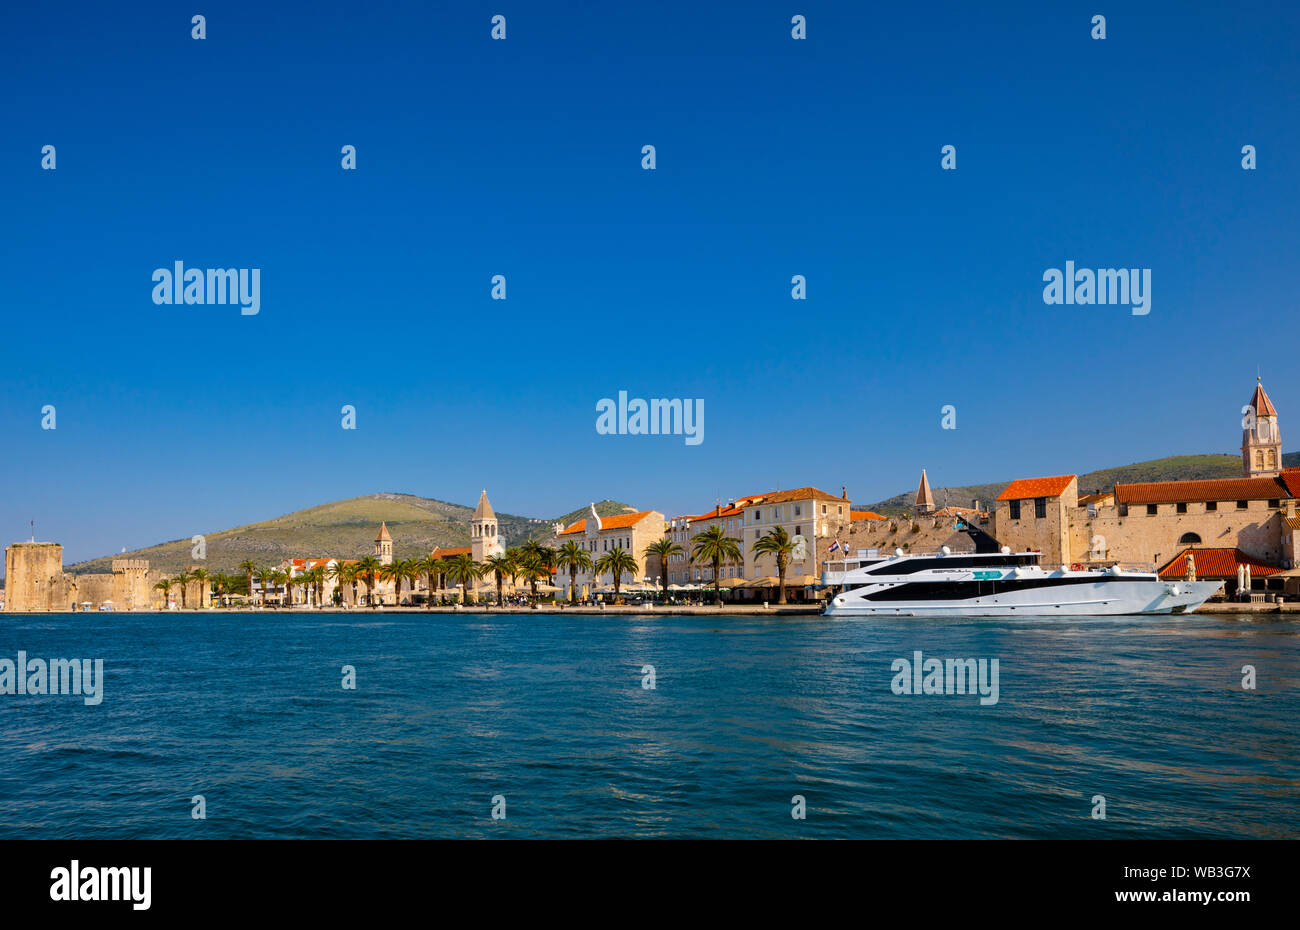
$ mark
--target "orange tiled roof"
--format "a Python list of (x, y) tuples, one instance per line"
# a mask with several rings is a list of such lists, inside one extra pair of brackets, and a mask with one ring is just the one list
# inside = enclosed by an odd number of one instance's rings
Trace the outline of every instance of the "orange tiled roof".
[(1211, 501), (1278, 499), (1294, 495), (1288, 483), (1300, 489), (1300, 478), (1292, 477), (1289, 482), (1283, 478), (1259, 477), (1255, 478), (1242, 478), (1121, 484), (1115, 486), (1115, 501), (1119, 504), (1142, 504)]
[(431, 553), (431, 557), (441, 559), (454, 557), (458, 555), (468, 554), (472, 554), (472, 547), (467, 546), (465, 547), (457, 547), (451, 548), (435, 547)]
[(742, 511), (740, 507), (735, 506), (731, 506), (726, 508), (717, 508), (713, 511), (710, 511), (696, 515), (685, 515), (677, 517), (678, 520), (687, 520), (694, 522), (731, 517), (741, 515)]
[(814, 487), (805, 487), (797, 489), (778, 491), (767, 494), (754, 495), (737, 499), (736, 506), (744, 506), (758, 504), (774, 504), (797, 500), (812, 499), (842, 502), (847, 502), (846, 499), (828, 493)]
[[(633, 526), (652, 513), (651, 510), (627, 514), (621, 514), (600, 518), (602, 530), (627, 528)], [(585, 518), (572, 524), (561, 532), (561, 536), (574, 534), (585, 533), (586, 527), (586, 522)]]
[(1235, 578), (1238, 565), (1250, 565), (1252, 576), (1259, 577), (1280, 573), (1282, 569), (1250, 556), (1235, 548), (1201, 548), (1184, 550), (1158, 571), (1161, 578), (1180, 579), (1186, 577), (1186, 558), (1192, 552), (1198, 579)]
[(1076, 475), (1066, 475), (1025, 479), (1019, 479), (1013, 482), (998, 496), (997, 500), (1013, 500), (1043, 497), (1056, 497), (1063, 493)]
[(966, 508), (949, 505), (925, 515), (928, 517), (969, 517), (973, 515), (980, 517), (987, 516), (987, 512), (973, 508)]
[(1257, 416), (1277, 416), (1277, 412), (1263, 388), (1261, 383), (1257, 381), (1257, 385), (1249, 405), (1254, 408)]
[(850, 511), (851, 522), (868, 521), (885, 520), (889, 518), (873, 511)]

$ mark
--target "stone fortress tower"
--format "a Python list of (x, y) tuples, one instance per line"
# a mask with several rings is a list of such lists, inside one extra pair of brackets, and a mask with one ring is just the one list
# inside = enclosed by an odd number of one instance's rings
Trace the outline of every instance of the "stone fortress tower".
[(384, 565), (391, 565), (393, 561), (393, 541), (391, 535), (387, 529), (386, 521), (381, 523), (381, 528), (377, 537), (374, 542), (374, 556)]
[(504, 553), (504, 548), (498, 533), (497, 519), (484, 489), (473, 515), (471, 523), (471, 551), (474, 561), (483, 562), (487, 557)]
[(6, 612), (15, 612), (54, 610), (68, 610), (71, 603), (74, 586), (70, 585), (62, 567), (62, 545), (55, 543), (33, 542), (11, 544), (6, 548), (5, 569)]
[(1243, 474), (1246, 478), (1279, 476), (1282, 469), (1282, 451), (1277, 413), (1257, 377), (1257, 384), (1247, 411), (1243, 416), (1243, 440), (1242, 444)]
[(149, 569), (149, 561), (140, 559), (120, 559), (111, 561), (111, 573), (66, 574), (63, 570), (61, 544), (28, 542), (12, 544), (6, 548), (6, 612), (49, 611), (67, 611), (78, 605), (88, 603), (95, 609), (110, 602), (116, 610), (146, 610), (161, 606), (161, 594), (152, 587), (162, 576), (161, 571)]

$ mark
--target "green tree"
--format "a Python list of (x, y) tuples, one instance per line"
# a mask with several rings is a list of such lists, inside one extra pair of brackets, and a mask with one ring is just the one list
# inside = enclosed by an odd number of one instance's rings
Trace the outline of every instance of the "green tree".
[(483, 566), (473, 559), (472, 555), (463, 552), (447, 560), (446, 571), (447, 577), (462, 586), (464, 594), (462, 599), (462, 603), (468, 604), (473, 590), (474, 583), (482, 577)]
[(785, 577), (790, 558), (797, 547), (783, 526), (775, 526), (754, 542), (751, 548), (754, 555), (771, 555), (775, 557), (778, 577), (778, 604), (786, 604)]
[(707, 561), (712, 564), (715, 584), (715, 602), (721, 605), (720, 577), (721, 564), (724, 560), (731, 561), (740, 561), (742, 557), (739, 540), (726, 535), (722, 525), (715, 525), (692, 537), (693, 546), (691, 555), (692, 561)]
[(415, 573), (412, 567), (412, 560), (396, 560), (388, 565), (382, 567), (380, 571), (380, 577), (384, 580), (393, 582), (395, 594), (395, 606), (400, 606), (403, 581), (414, 578)]
[(588, 551), (578, 543), (571, 540), (560, 546), (556, 553), (556, 563), (559, 568), (569, 572), (570, 580), (570, 603), (576, 603), (577, 594), (576, 587), (576, 577), (579, 571), (591, 571), (593, 567), (593, 562)]
[(254, 574), (258, 571), (256, 564), (251, 560), (245, 560), (236, 567), (239, 571), (243, 572), (245, 578), (246, 588), (246, 592), (251, 600), (253, 593), (252, 583)]
[(164, 592), (164, 610), (170, 595), (170, 590), (174, 583), (171, 579), (164, 578), (153, 586), (155, 590), (160, 590)]
[(601, 556), (595, 563), (594, 567), (597, 574), (612, 573), (615, 599), (614, 604), (620, 603), (621, 576), (625, 573), (635, 573), (639, 567), (634, 556), (620, 546), (616, 546)]
[(205, 589), (211, 591), (211, 575), (207, 570), (200, 567), (194, 570), (191, 574), (193, 581), (198, 582), (199, 586), (198, 596), (200, 602), (196, 605), (199, 609), (203, 607), (204, 593)]
[(684, 548), (666, 536), (649, 544), (643, 551), (644, 557), (655, 556), (659, 559), (661, 582), (664, 596), (667, 600), (669, 580), (668, 564), (672, 556), (684, 552)]
[(329, 571), (330, 576), (336, 583), (337, 602), (341, 605), (343, 600), (342, 593), (345, 586), (352, 585), (354, 590), (354, 604), (355, 602), (355, 581), (354, 564), (339, 560)]
[(174, 578), (174, 583), (180, 586), (182, 603), (182, 610), (187, 609), (187, 586), (189, 582), (193, 580), (193, 576), (187, 571), (183, 570)]
[(515, 567), (513, 561), (507, 556), (503, 554), (495, 554), (487, 557), (484, 562), (484, 572), (491, 572), (495, 577), (498, 599), (498, 606), (503, 606), (503, 591), (504, 579), (514, 571)]
[(379, 572), (385, 567), (375, 556), (366, 556), (356, 563), (357, 576), (367, 585), (367, 602), (371, 609), (375, 607), (373, 592)]

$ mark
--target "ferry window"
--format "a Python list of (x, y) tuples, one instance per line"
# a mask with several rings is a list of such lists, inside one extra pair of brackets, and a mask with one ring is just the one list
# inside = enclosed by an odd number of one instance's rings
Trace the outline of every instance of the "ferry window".
[(1147, 515), (1156, 515), (1158, 512), (1158, 505), (1154, 504), (1148, 504), (1146, 509)]
[(1241, 510), (1247, 509), (1248, 503), (1246, 500), (1238, 500), (1236, 503), (1236, 509)]
[(1176, 512), (1179, 514), (1187, 514), (1187, 504), (1184, 502), (1180, 502), (1176, 504)]
[(1046, 498), (1039, 497), (1034, 500), (1035, 508), (1035, 517), (1039, 519), (1045, 518), (1047, 514), (1046, 509)]
[(1217, 501), (1206, 501), (1205, 508), (1207, 512), (1213, 512), (1217, 511)]
[(1020, 500), (1013, 500), (1009, 502), (1009, 517), (1014, 520), (1019, 520), (1021, 516), (1020, 511)]

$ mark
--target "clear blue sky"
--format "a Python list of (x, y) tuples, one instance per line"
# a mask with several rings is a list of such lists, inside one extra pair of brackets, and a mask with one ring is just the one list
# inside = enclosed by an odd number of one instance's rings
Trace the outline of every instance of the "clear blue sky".
[[(378, 491), (408, 492), (472, 505), (485, 486), (498, 510), (547, 517), (607, 496), (673, 514), (703, 510), (718, 497), (813, 484), (867, 503), (912, 487), (924, 465), (936, 487), (1097, 468), (1176, 453), (1234, 450), (1258, 365), (1291, 449), (1300, 426), (1295, 348), (1300, 67), (1296, 3), (971, 3), (499, 4), (480, 3), (148, 4), (6, 4), (0, 12), (0, 284), (2, 368), (0, 537), (62, 541), (68, 562), (267, 518), (326, 501)], [(261, 314), (245, 317), (233, 306), (154, 306), (151, 273), (179, 259), (191, 266), (261, 268)], [(595, 402), (622, 389), (634, 396), (704, 398), (706, 440), (596, 435)], [(1083, 267), (1151, 267), (1154, 300), (1145, 318), (1119, 306), (1045, 306), (1042, 273), (1069, 260)], [(807, 275), (809, 300), (790, 300), (791, 275)], [(508, 40), (490, 40), (490, 16), (508, 16)], [(808, 40), (789, 38), (794, 12), (808, 15)], [(341, 405), (357, 406), (359, 430), (340, 429)], [(342, 145), (357, 146), (359, 170), (340, 170)], [(207, 15), (207, 40), (191, 40), (191, 13)], [(942, 145), (957, 146), (957, 171), (939, 170)], [(492, 302), (489, 280), (507, 275), (508, 300)], [(1257, 146), (1259, 170), (1241, 170), (1242, 145)], [(640, 170), (643, 144), (657, 146), (658, 170)], [(940, 430), (942, 405), (958, 407), (958, 429)], [(57, 146), (57, 170), (40, 170), (42, 145)], [(1095, 12), (1107, 15), (1107, 40), (1089, 38)], [(56, 405), (57, 430), (40, 429), (44, 404)]]

